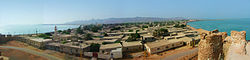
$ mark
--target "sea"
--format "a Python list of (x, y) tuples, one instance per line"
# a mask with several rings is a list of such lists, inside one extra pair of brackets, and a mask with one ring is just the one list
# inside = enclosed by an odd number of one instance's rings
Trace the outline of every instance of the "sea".
[(242, 19), (229, 19), (213, 20), (206, 20), (202, 21), (190, 22), (187, 24), (193, 27), (198, 29), (201, 28), (205, 30), (211, 31), (217, 29), (221, 32), (227, 32), (227, 33), (230, 37), (230, 32), (234, 30), (235, 31), (246, 31), (246, 39), (249, 40), (250, 40), (250, 18), (246, 18)]
[(59, 25), (53, 24), (19, 24), (15, 25), (1, 25), (0, 28), (0, 34), (8, 34), (15, 35), (30, 34), (35, 34), (37, 30), (37, 33), (40, 33), (53, 32), (56, 25), (58, 30), (63, 30), (75, 28), (79, 27), (81, 25), (61, 25), (57, 24)]

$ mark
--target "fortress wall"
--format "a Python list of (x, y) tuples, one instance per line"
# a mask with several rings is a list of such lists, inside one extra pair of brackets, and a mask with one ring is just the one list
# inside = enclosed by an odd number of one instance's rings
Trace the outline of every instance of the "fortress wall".
[(223, 35), (227, 35), (225, 33), (221, 33), (215, 30), (216, 31), (212, 31), (208, 33), (202, 33), (200, 36), (201, 39), (198, 45), (199, 45), (198, 49), (199, 47), (198, 56), (198, 60), (218, 60), (222, 58), (223, 56), (223, 40), (224, 38), (222, 37), (226, 37)]

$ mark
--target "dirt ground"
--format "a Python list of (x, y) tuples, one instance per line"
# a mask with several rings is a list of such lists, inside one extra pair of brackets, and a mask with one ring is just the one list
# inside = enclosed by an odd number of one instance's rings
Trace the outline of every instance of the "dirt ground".
[[(16, 41), (10, 41), (5, 44), (0, 45), (1, 46), (11, 46), (23, 48), (34, 50), (40, 52), (46, 53), (54, 56), (60, 58), (67, 60), (78, 60), (79, 57), (77, 57), (63, 53), (57, 52), (58, 51), (48, 50), (43, 50), (36, 48), (33, 47), (28, 45), (28, 44), (22, 42)], [(19, 57), (19, 56), (20, 55), (20, 57), (21, 57), (26, 58), (25, 60), (29, 59), (32, 60), (37, 60), (41, 59), (42, 60), (46, 60), (46, 58), (41, 57), (27, 53), (17, 50), (9, 49), (6, 50), (10, 52), (11, 53), (4, 53), (5, 55), (9, 57), (9, 56), (14, 55), (15, 56), (16, 55), (16, 57)], [(89, 60), (89, 58), (81, 58), (84, 60)], [(20, 52), (20, 54), (18, 54), (14, 54), (16, 53), (14, 52)], [(19, 60), (21, 59), (16, 59)], [(10, 58), (12, 58), (11, 56)], [(16, 60), (15, 58), (14, 60)]]
[[(162, 52), (155, 54), (153, 54), (147, 57), (142, 56), (133, 58), (123, 59), (121, 60), (160, 60), (160, 59), (173, 54), (179, 53), (185, 51), (193, 49), (192, 48), (188, 46), (184, 46), (179, 48), (169, 50), (167, 51)], [(131, 53), (134, 54), (139, 54), (137, 53)], [(142, 55), (143, 55), (143, 54), (142, 53)]]
[(10, 60), (48, 60), (46, 58), (35, 55), (21, 51), (17, 50), (11, 49), (0, 48), (1, 52), (3, 56), (6, 56), (10, 58)]

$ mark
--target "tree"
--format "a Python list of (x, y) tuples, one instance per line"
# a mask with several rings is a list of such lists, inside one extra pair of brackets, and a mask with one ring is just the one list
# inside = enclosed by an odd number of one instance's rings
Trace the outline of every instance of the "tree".
[(38, 37), (46, 39), (50, 39), (50, 36), (45, 34), (41, 34), (39, 35), (38, 36)]
[(85, 35), (84, 36), (84, 40), (93, 40), (92, 35), (88, 33)]
[(126, 41), (127, 42), (136, 41), (138, 40), (136, 39), (141, 37), (139, 33), (138, 35), (137, 31), (135, 34), (130, 34), (130, 35)]
[(143, 25), (142, 28), (148, 28), (148, 26), (147, 25)]
[(183, 24), (182, 24), (175, 24), (174, 27), (178, 28), (182, 28), (187, 26)]
[(168, 34), (168, 29), (161, 28), (161, 29), (156, 30), (153, 32), (153, 36), (158, 37), (163, 36)]
[(83, 30), (80, 28), (83, 26), (79, 26), (76, 31), (78, 35), (79, 34), (84, 34)]
[(59, 33), (63, 32), (61, 31), (63, 30), (58, 30)]
[(101, 45), (100, 44), (92, 43), (90, 46), (90, 52), (99, 52), (99, 49)]
[(120, 27), (115, 27), (110, 30), (120, 30), (122, 28)]
[(133, 32), (133, 30), (128, 30), (128, 32)]
[(109, 35), (105, 32), (101, 34), (104, 36), (108, 36)]
[(65, 30), (61, 33), (65, 34), (69, 34), (71, 33), (66, 30)]

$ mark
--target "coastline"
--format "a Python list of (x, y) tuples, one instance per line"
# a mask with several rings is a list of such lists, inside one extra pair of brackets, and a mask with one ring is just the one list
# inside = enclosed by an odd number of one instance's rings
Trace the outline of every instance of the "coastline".
[[(189, 28), (191, 28), (191, 30), (196, 31), (199, 33), (209, 33), (209, 31), (201, 28), (198, 29), (193, 27), (189, 25), (186, 26)], [(188, 21), (187, 23), (200, 21), (207, 21), (205, 20), (196, 20), (192, 21)]]

